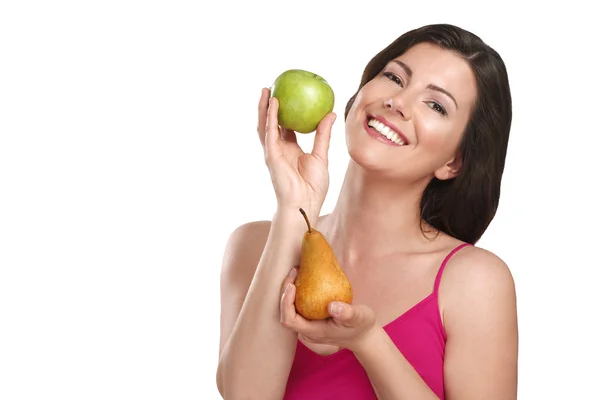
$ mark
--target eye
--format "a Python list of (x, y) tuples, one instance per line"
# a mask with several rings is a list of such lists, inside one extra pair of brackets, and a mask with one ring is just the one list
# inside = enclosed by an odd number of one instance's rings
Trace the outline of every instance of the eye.
[(430, 102), (429, 105), (429, 107), (433, 109), (435, 111), (445, 116), (447, 115), (447, 113), (445, 109), (439, 103), (435, 102)]
[(402, 79), (396, 75), (390, 72), (384, 72), (383, 75), (387, 77), (390, 80), (394, 82), (402, 87), (404, 87), (404, 85)]

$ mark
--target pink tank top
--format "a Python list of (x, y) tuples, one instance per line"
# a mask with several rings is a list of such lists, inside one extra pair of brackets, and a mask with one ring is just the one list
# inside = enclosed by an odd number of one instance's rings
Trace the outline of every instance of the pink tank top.
[[(411, 364), (440, 400), (444, 400), (444, 387), (443, 366), (446, 337), (438, 306), (438, 291), (442, 273), (449, 259), (459, 250), (470, 244), (464, 243), (455, 248), (445, 257), (436, 276), (433, 292), (399, 317), (385, 326), (384, 329), (400, 351)], [(356, 400), (373, 400), (377, 399), (366, 372), (350, 350), (342, 349), (330, 355), (322, 356), (312, 351), (300, 341), (298, 341), (296, 351), (283, 400), (329, 400), (333, 399)]]

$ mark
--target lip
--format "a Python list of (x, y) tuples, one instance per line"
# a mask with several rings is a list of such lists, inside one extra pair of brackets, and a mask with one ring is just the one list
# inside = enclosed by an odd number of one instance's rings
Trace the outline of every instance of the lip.
[(390, 128), (400, 136), (404, 143), (404, 145), (409, 145), (410, 143), (406, 136), (405, 136), (399, 128), (389, 121), (384, 118), (385, 117), (369, 114), (371, 115), (367, 115), (367, 118), (365, 122), (372, 118), (377, 120)]

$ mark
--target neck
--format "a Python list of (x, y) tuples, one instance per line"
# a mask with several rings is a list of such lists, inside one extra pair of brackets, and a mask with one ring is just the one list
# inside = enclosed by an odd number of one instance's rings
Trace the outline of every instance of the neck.
[[(366, 258), (378, 258), (395, 253), (413, 251), (429, 241), (432, 234), (428, 232), (430, 227), (422, 222), (420, 215), (420, 200), (427, 182), (414, 182), (410, 184), (402, 185), (387, 178), (376, 176), (351, 160), (335, 207), (326, 223), (332, 245), (346, 262), (351, 262)], [(426, 229), (427, 237), (424, 236), (421, 228)]]

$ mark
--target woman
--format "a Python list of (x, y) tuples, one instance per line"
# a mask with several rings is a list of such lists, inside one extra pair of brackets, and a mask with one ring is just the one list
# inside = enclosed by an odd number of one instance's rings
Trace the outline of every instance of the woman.
[[(277, 123), (278, 101), (264, 88), (260, 99), (258, 129), (278, 204), (273, 220), (247, 223), (235, 230), (229, 239), (222, 269), (221, 340), (217, 384), (224, 399), (410, 399), (516, 399), (518, 334), (514, 283), (507, 265), (493, 253), (474, 246), (494, 216), (498, 203), (511, 121), (511, 96), (504, 63), (497, 53), (472, 34), (452, 25), (433, 25), (407, 32), (378, 54), (367, 64), (357, 93), (349, 100), (345, 112), (345, 132), (350, 161), (337, 203), (330, 215), (319, 216), (328, 188), (328, 146), (335, 114), (326, 115), (317, 128), (312, 153), (304, 153), (297, 145), (294, 132), (280, 130)], [(354, 290), (353, 304), (331, 303), (328, 309), (333, 318), (323, 321), (307, 321), (295, 313), (293, 284), (305, 222), (298, 210), (302, 207), (331, 245)]]

